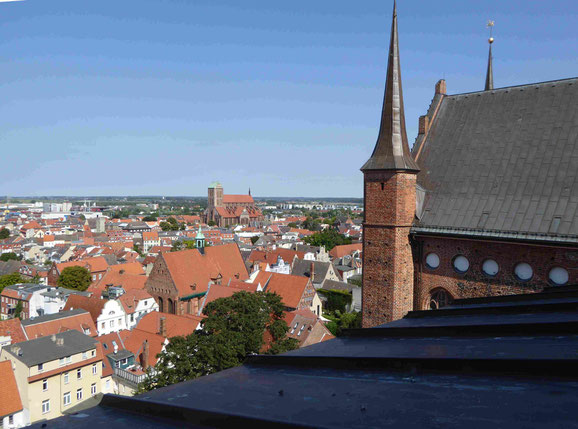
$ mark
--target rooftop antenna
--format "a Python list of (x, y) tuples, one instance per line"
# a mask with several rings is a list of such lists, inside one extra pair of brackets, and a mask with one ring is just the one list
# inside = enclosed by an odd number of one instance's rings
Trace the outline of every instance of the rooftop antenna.
[(494, 42), (493, 33), (494, 21), (488, 20), (487, 24), (487, 28), (489, 28), (490, 36), (488, 40), (489, 44), (489, 51), (487, 71), (485, 87), (485, 91), (494, 89), (493, 80), (492, 54), (492, 43)]

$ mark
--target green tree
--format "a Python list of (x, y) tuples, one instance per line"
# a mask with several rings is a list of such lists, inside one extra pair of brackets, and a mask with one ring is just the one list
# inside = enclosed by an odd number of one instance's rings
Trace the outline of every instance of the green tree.
[(0, 292), (7, 286), (25, 282), (25, 280), (21, 277), (19, 273), (15, 272), (17, 273), (8, 274), (1, 276), (0, 277)]
[(8, 252), (10, 253), (4, 253), (0, 255), (0, 261), (4, 261), (5, 262), (9, 260), (21, 260), (21, 257), (16, 254), (12, 252)]
[(142, 252), (138, 243), (134, 243), (133, 246), (133, 250), (138, 253), (141, 257), (144, 256), (143, 252)]
[(71, 266), (63, 269), (57, 281), (58, 286), (66, 288), (75, 290), (84, 291), (90, 286), (91, 282), (91, 275), (89, 271), (85, 268), (81, 266)]
[(211, 220), (207, 223), (209, 227), (210, 225), (211, 227), (216, 226), (216, 222), (215, 222), (212, 220)]
[(306, 229), (313, 231), (319, 231), (321, 228), (321, 221), (317, 219), (313, 219), (312, 217), (307, 217), (305, 221), (302, 224), (303, 228)]
[(0, 229), (0, 240), (2, 240), (8, 238), (10, 236), (10, 232), (7, 228), (4, 228)]
[(297, 223), (296, 222), (292, 222), (287, 225), (287, 226), (291, 228), (297, 228), (299, 227)]
[(315, 246), (325, 246), (327, 251), (338, 245), (351, 244), (352, 242), (351, 238), (347, 237), (340, 233), (336, 230), (332, 228), (329, 228), (322, 231), (316, 233), (303, 239), (305, 243)]
[(143, 218), (144, 223), (145, 222), (153, 222), (157, 220), (157, 217), (156, 217), (152, 215), (148, 215)]
[(259, 239), (261, 237), (257, 236), (252, 236), (250, 239), (252, 244), (254, 245)]
[(14, 313), (13, 317), (21, 319), (22, 317), (23, 306), (22, 301), (19, 300), (14, 310)]
[(186, 337), (176, 337), (171, 339), (164, 352), (158, 355), (158, 361), (154, 371), (149, 371), (145, 380), (139, 387), (139, 393), (166, 386), (240, 365), (248, 354), (261, 352), (264, 347), (265, 332), (271, 341), (266, 352), (273, 354), (284, 352), (296, 348), (298, 344), (296, 340), (286, 337), (288, 328), (283, 318), (284, 307), (279, 296), (275, 294), (260, 292), (253, 294), (241, 291), (230, 297), (218, 299), (208, 304), (202, 312), (207, 316), (203, 321), (202, 330), (196, 331)]

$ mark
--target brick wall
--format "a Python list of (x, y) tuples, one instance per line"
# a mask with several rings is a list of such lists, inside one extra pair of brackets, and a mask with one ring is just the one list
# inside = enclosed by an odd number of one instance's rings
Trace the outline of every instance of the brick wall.
[(415, 214), (415, 192), (416, 174), (386, 171), (368, 171), (364, 177), (364, 213), (363, 244), (363, 327), (371, 327), (401, 318), (409, 311), (413, 309), (413, 286), (414, 268), (409, 233)]
[[(562, 248), (487, 241), (428, 237), (416, 237), (417, 246), (421, 247), (416, 262), (416, 309), (428, 309), (430, 293), (437, 288), (443, 288), (455, 299), (538, 292), (545, 287), (552, 285), (549, 280), (549, 272), (554, 267), (564, 267), (569, 273), (569, 284), (578, 284), (578, 249)], [(514, 273), (514, 267), (521, 262), (527, 263), (532, 267), (533, 277), (528, 281), (520, 281)], [(493, 259), (499, 264), (499, 271), (493, 278), (482, 272), (482, 264), (487, 259)], [(467, 273), (458, 273), (453, 266), (453, 259), (458, 255), (464, 255), (470, 263)], [(440, 260), (439, 268), (429, 269), (424, 260), (430, 252), (436, 253)]]
[(145, 288), (149, 294), (153, 297), (159, 306), (159, 311), (168, 313), (168, 304), (170, 298), (175, 304), (175, 314), (183, 314), (184, 309), (182, 303), (178, 301), (178, 292), (171, 277), (165, 261), (161, 254), (157, 257), (145, 286)]

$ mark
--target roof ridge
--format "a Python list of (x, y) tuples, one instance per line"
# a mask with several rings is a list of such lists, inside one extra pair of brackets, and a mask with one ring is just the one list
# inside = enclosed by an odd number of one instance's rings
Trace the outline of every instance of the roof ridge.
[(578, 80), (578, 76), (574, 77), (561, 79), (545, 81), (532, 83), (508, 86), (504, 87), (496, 88), (489, 90), (482, 90), (467, 92), (448, 95), (446, 93), (445, 98), (451, 97), (455, 97), (464, 95), (477, 94), (485, 94), (515, 88), (526, 87), (530, 86), (543, 85), (555, 83), (561, 83), (573, 80)]

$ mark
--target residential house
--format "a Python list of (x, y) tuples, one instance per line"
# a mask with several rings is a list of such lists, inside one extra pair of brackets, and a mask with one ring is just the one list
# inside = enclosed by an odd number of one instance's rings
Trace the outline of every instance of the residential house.
[(142, 250), (144, 253), (148, 253), (150, 249), (156, 246), (160, 246), (160, 239), (157, 231), (143, 231), (142, 234)]
[(2, 320), (14, 317), (16, 311), (19, 303), (23, 306), (20, 315), (20, 319), (26, 319), (30, 317), (37, 317), (44, 314), (44, 298), (42, 293), (47, 291), (48, 287), (44, 285), (34, 284), (17, 284), (4, 287), (0, 295), (0, 313)]
[(17, 343), (3, 348), (0, 354), (0, 361), (11, 361), (23, 407), (29, 411), (30, 421), (34, 423), (43, 420), (48, 420), (62, 415), (66, 410), (83, 402), (100, 392), (100, 382), (102, 371), (102, 357), (97, 351), (97, 344), (94, 339), (75, 330), (69, 330), (61, 333)]
[(28, 339), (22, 327), (21, 321), (17, 317), (12, 319), (2, 320), (0, 322), (0, 349), (5, 346), (27, 340)]
[(157, 334), (170, 340), (170, 338), (178, 336), (186, 336), (201, 328), (200, 322), (202, 321), (203, 317), (192, 315), (180, 316), (171, 314), (155, 312), (148, 313), (138, 323), (136, 327), (137, 329), (154, 334)]
[(327, 280), (341, 281), (342, 279), (337, 271), (331, 262), (322, 262), (307, 260), (295, 259), (292, 266), (292, 274), (294, 275), (312, 278), (313, 286), (317, 289), (321, 288), (324, 282)]
[(309, 309), (318, 316), (322, 316), (322, 302), (316, 291), (310, 278), (301, 276), (264, 272), (260, 272), (252, 282), (261, 287), (264, 292), (276, 293), (281, 296), (284, 305), (287, 311), (291, 311), (299, 309)]
[(97, 330), (89, 312), (83, 309), (78, 308), (73, 310), (63, 311), (55, 314), (51, 314), (28, 319), (22, 321), (22, 327), (26, 335), (27, 339), (32, 339), (51, 335), (70, 330), (76, 330), (88, 336), (96, 337), (98, 335)]
[(286, 312), (284, 318), (289, 328), (287, 335), (290, 338), (296, 339), (299, 343), (299, 348), (329, 340), (335, 338), (316, 314), (315, 314), (308, 309), (301, 309), (288, 312)]
[(352, 297), (351, 303), (346, 306), (346, 310), (350, 312), (352, 311), (359, 312), (361, 311), (362, 299), (362, 288), (359, 286), (345, 282), (330, 280), (326, 280), (323, 284), (321, 289), (329, 291), (335, 290), (345, 292), (349, 292)]
[(30, 418), (28, 410), (23, 407), (20, 395), (13, 370), (12, 365), (10, 361), (1, 361), (0, 366), (0, 427), (4, 429), (21, 428), (30, 424)]
[(109, 265), (104, 257), (98, 256), (75, 261), (60, 263), (54, 263), (51, 268), (48, 275), (48, 284), (56, 287), (58, 278), (65, 268), (73, 266), (81, 266), (86, 268), (90, 272), (92, 281), (95, 282), (101, 279), (106, 272)]
[(132, 289), (127, 291), (118, 298), (118, 300), (123, 307), (126, 315), (126, 323), (127, 329), (131, 329), (136, 326), (143, 317), (152, 312), (158, 313), (159, 307), (153, 297), (144, 289)]

